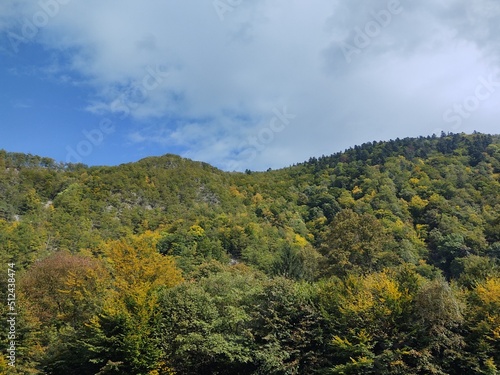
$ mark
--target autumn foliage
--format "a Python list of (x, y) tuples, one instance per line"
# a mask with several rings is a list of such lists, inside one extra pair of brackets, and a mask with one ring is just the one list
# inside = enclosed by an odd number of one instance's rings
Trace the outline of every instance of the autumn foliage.
[[(62, 164), (46, 158), (0, 151), (0, 260), (16, 264), (18, 318), (16, 324), (18, 346), (16, 368), (9, 368), (5, 355), (7, 342), (5, 318), (0, 331), (0, 373), (67, 375), (128, 374), (132, 375), (215, 374), (308, 374), (489, 375), (500, 374), (500, 137), (483, 134), (443, 134), (439, 136), (399, 139), (388, 142), (372, 142), (276, 171), (229, 173), (172, 154), (110, 168)], [(7, 304), (1, 303), (0, 311), (5, 317)], [(5, 302), (7, 289), (1, 288), (0, 295)]]

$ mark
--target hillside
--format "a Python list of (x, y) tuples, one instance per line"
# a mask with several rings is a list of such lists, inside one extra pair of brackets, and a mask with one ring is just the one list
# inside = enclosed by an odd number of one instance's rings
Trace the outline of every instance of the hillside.
[[(18, 318), (16, 324), (16, 369), (19, 374), (415, 374), (497, 374), (500, 369), (500, 136), (454, 134), (369, 143), (282, 169), (263, 172), (231, 173), (174, 155), (153, 157), (114, 167), (95, 167), (61, 164), (47, 158), (0, 151), (0, 257), (2, 264), (15, 263)], [(5, 318), (1, 342), (3, 354), (8, 350)], [(9, 359), (4, 354), (0, 367), (7, 371)], [(2, 288), (2, 299), (7, 301), (7, 288)]]

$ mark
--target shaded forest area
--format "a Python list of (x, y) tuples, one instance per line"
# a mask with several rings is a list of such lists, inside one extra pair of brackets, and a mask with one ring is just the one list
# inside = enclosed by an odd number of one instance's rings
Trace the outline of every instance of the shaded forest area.
[(453, 134), (367, 143), (330, 156), (325, 156), (275, 171), (232, 173), (170, 154), (114, 167), (94, 167), (60, 164), (48, 158), (0, 151), (0, 259), (3, 266), (0, 310), (3, 317), (7, 316), (7, 264), (16, 263), (16, 368), (8, 367), (8, 323), (3, 318), (0, 333), (0, 373), (22, 374), (131, 374), (135, 375), (198, 374), (500, 374), (500, 136)]

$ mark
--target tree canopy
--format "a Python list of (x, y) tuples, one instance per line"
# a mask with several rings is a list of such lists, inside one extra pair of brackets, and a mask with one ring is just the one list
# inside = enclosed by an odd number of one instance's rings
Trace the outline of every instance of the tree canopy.
[[(168, 154), (114, 167), (96, 167), (59, 163), (43, 157), (0, 151), (0, 256), (4, 265), (15, 263), (17, 308), (16, 333), (16, 368), (10, 366), (6, 355), (8, 324), (3, 318), (0, 334), (0, 373), (37, 374), (145, 374), (500, 374), (500, 137), (484, 134), (443, 134), (439, 136), (398, 139), (386, 142), (372, 142), (285, 168), (263, 172), (223, 172), (210, 165)], [(7, 300), (8, 287), (0, 290), (3, 300)], [(7, 272), (2, 273), (3, 286), (8, 284)], [(7, 312), (7, 303), (0, 306), (3, 317)]]

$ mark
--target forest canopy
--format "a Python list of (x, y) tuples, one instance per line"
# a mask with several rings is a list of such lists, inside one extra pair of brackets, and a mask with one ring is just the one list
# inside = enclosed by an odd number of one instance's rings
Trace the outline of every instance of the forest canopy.
[[(500, 137), (486, 134), (443, 134), (439, 136), (398, 139), (386, 142), (370, 142), (332, 155), (319, 157), (282, 169), (263, 172), (224, 172), (207, 164), (168, 154), (114, 167), (89, 167), (82, 164), (65, 164), (37, 156), (0, 151), (0, 257), (5, 270), (2, 274), (2, 301), (7, 301), (7, 264), (16, 264), (16, 367), (8, 366), (8, 322), (3, 318), (0, 334), (0, 373), (17, 374), (290, 374), (500, 374)], [(8, 304), (1, 302), (2, 317), (7, 316)]]

